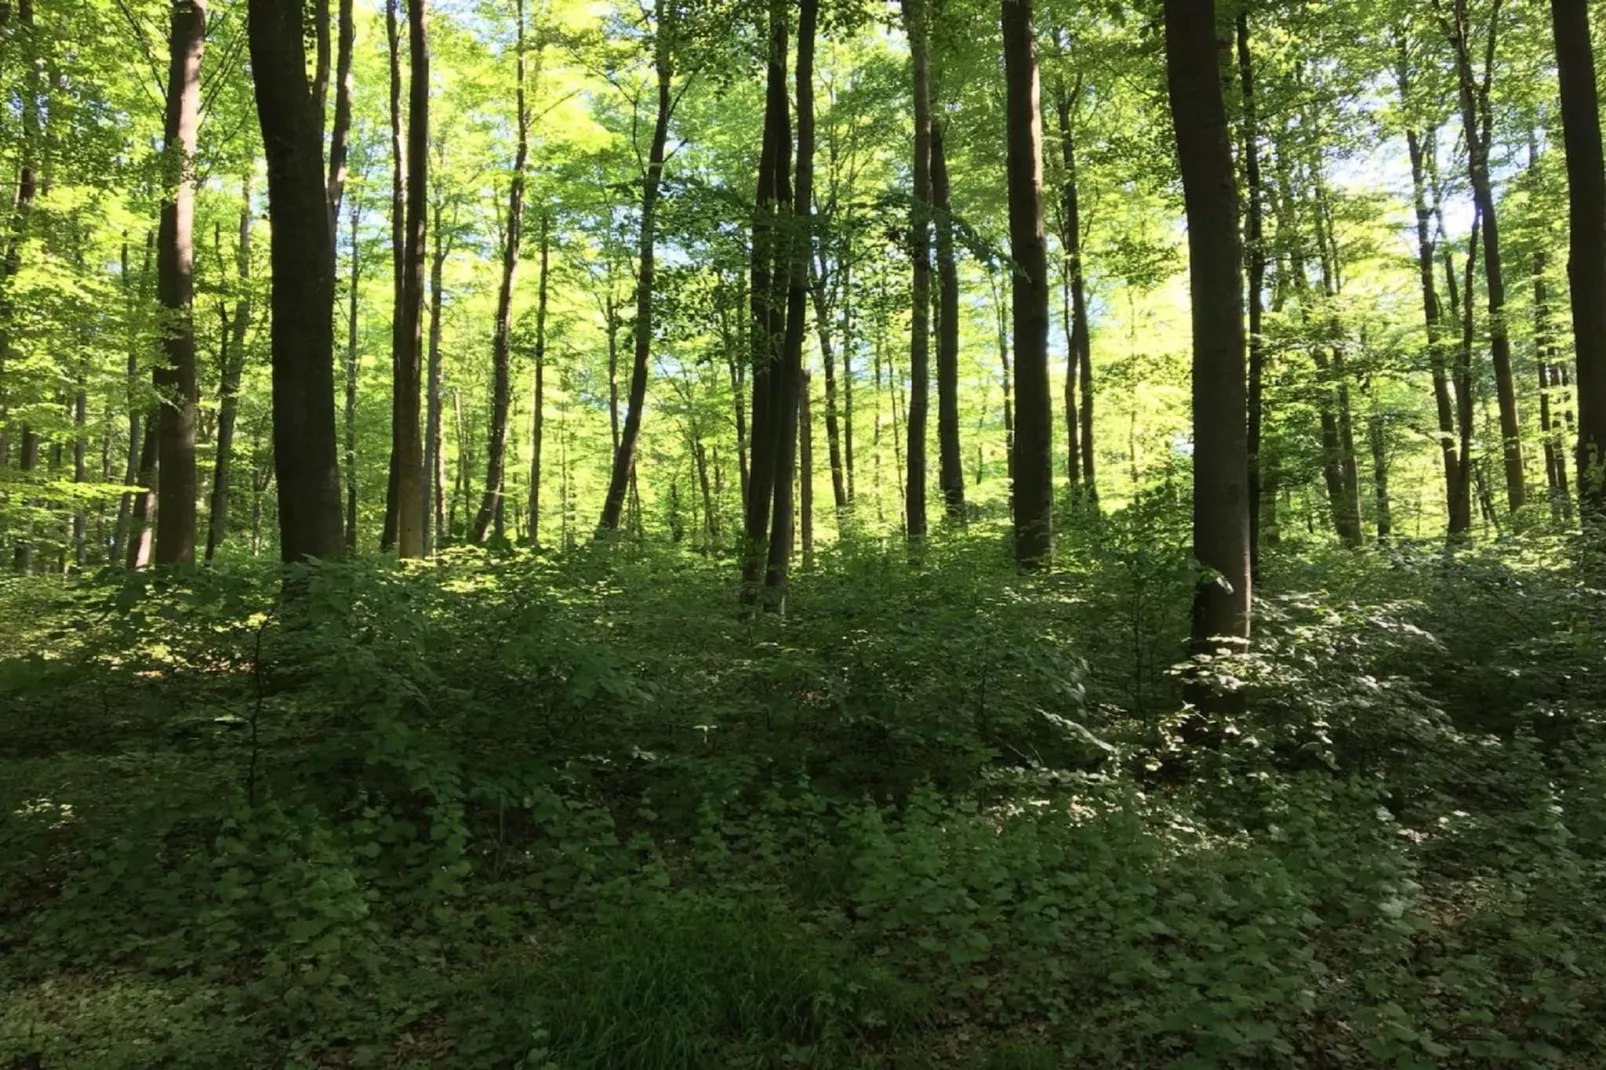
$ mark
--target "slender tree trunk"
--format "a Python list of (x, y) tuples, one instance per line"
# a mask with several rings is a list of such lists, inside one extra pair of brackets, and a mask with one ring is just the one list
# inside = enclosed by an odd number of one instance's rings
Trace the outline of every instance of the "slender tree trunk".
[(1264, 487), (1261, 458), (1263, 436), (1265, 360), (1264, 333), (1264, 290), (1267, 265), (1263, 220), (1263, 191), (1259, 152), (1259, 128), (1254, 67), (1247, 12), (1240, 9), (1235, 22), (1236, 51), (1242, 97), (1242, 138), (1247, 202), (1245, 224), (1245, 240), (1247, 256), (1248, 344), (1247, 432), (1249, 536), (1251, 579), (1259, 578), (1260, 568), (1262, 495)]
[(478, 543), (484, 543), (495, 526), (499, 534), (501, 525), (497, 521), (503, 509), (509, 407), (511, 400), (511, 349), (512, 303), (522, 243), (523, 207), (528, 150), (529, 119), (526, 101), (526, 67), (523, 0), (519, 0), (516, 10), (518, 20), (516, 102), (517, 146), (510, 180), (507, 219), (492, 349), (493, 384), (487, 446), (487, 481), (482, 501), (474, 522), (472, 540)]
[[(1426, 147), (1415, 129), (1407, 131), (1407, 145), (1411, 163), (1417, 239), (1418, 267), (1443, 469), (1447, 515), (1454, 512), (1455, 493), (1459, 482), (1454, 406), (1450, 391), (1449, 375), (1441, 334), (1441, 311), (1435, 283), (1435, 249), (1430, 229), (1431, 211), (1428, 201), (1424, 162), (1425, 151), (1431, 151), (1432, 135), (1428, 137)], [(1402, 53), (1400, 80), (1402, 100), (1408, 104), (1410, 97), (1406, 62)]]
[(800, 528), (803, 568), (808, 571), (812, 568), (814, 551), (813, 509), (813, 431), (811, 397), (811, 375), (805, 370), (799, 396), (799, 494)]
[(400, 433), (404, 418), (402, 410), (406, 394), (401, 386), (404, 358), (407, 351), (404, 329), (406, 295), (406, 183), (407, 167), (402, 108), (401, 37), (397, 0), (386, 0), (385, 12), (389, 65), (389, 86), (388, 109), (392, 164), (391, 231), (393, 300), (392, 309), (392, 401), (391, 442), (381, 546), (383, 552), (390, 552), (396, 545), (398, 517), (397, 507)]
[(543, 210), (540, 221), (540, 244), (532, 402), (532, 439), (528, 507), (528, 528), (531, 547), (539, 548), (540, 492), (541, 487), (545, 392), (544, 386), (550, 245), (550, 215)]
[(790, 246), (784, 243), (780, 222), (790, 203), (790, 118), (786, 83), (787, 19), (785, 4), (770, 0), (765, 114), (751, 243), (749, 298), (752, 363), (749, 479), (744, 513), (743, 604), (750, 605), (757, 600), (766, 568), (771, 517), (778, 483), (779, 431), (780, 415), (776, 406), (783, 363), (787, 284)]
[(424, 449), (424, 550), (426, 555), (433, 554), (440, 540), (450, 537), (444, 526), (442, 435), (442, 357), (441, 353), (444, 263), (452, 245), (443, 225), (441, 202), (437, 200), (432, 206), (434, 243), (429, 270), (429, 300), (430, 321), (426, 346), (425, 372), (426, 382)]
[(842, 405), (842, 464), (844, 469), (846, 497), (850, 507), (856, 498), (854, 454), (853, 359), (855, 348), (853, 312), (853, 292), (851, 281), (853, 231), (851, 218), (843, 223), (844, 232), (838, 267), (840, 286), (839, 302), (842, 311), (841, 328), (841, 379), (840, 390)]
[(1578, 383), (1578, 438), (1575, 464), (1578, 476), (1580, 512), (1586, 523), (1598, 529), (1606, 518), (1606, 301), (1601, 298), (1606, 292), (1606, 184), (1587, 0), (1552, 0), (1552, 19), (1559, 73), (1565, 150), (1569, 185), (1569, 276)]
[(238, 225), (236, 270), (239, 286), (232, 315), (219, 318), (226, 321), (229, 340), (223, 361), (213, 482), (210, 499), (209, 520), (205, 560), (212, 561), (227, 532), (227, 525), (233, 442), (238, 409), (238, 393), (246, 356), (245, 344), (250, 315), (251, 187), (247, 177), (242, 188), (243, 204)]
[[(355, 41), (354, 0), (339, 0), (336, 71), (336, 91), (333, 124), (330, 139), (327, 186), (331, 235), (337, 233), (347, 177), (349, 146), (354, 91), (353, 58)], [(331, 274), (336, 270), (332, 261)]]
[(1370, 415), (1368, 423), (1368, 434), (1372, 463), (1376, 530), (1379, 545), (1387, 545), (1392, 535), (1392, 522), (1389, 490), (1384, 417), (1382, 413), (1375, 412)]
[[(1168, 85), (1187, 213), (1194, 357), (1192, 383), (1194, 423), (1194, 555), (1206, 571), (1195, 590), (1192, 625), (1193, 651), (1209, 655), (1225, 640), (1247, 645), (1250, 629), (1250, 558), (1248, 512), (1247, 404), (1238, 198), (1216, 48), (1214, 0), (1165, 0), (1165, 18)], [(1203, 689), (1193, 698), (1208, 701)]]
[(838, 418), (838, 392), (835, 356), (831, 337), (829, 308), (827, 302), (827, 278), (824, 268), (824, 254), (822, 250), (811, 283), (817, 331), (822, 356), (824, 372), (825, 424), (834, 503), (839, 516), (847, 509), (849, 504), (843, 460), (841, 430)]
[[(1062, 249), (1065, 257), (1065, 277), (1069, 299), (1066, 404), (1068, 437), (1078, 440), (1068, 454), (1068, 479), (1090, 503), (1096, 500), (1093, 424), (1094, 386), (1092, 376), (1090, 328), (1087, 310), (1085, 275), (1081, 244), (1082, 230), (1073, 121), (1075, 98), (1080, 95), (1080, 82), (1068, 92), (1062, 80), (1057, 85), (1057, 105), (1063, 174), (1061, 194)], [(1072, 393), (1080, 390), (1080, 404)]]
[(1018, 394), (1012, 454), (1014, 541), (1016, 562), (1024, 568), (1050, 565), (1053, 557), (1052, 501), (1052, 414), (1047, 347), (1049, 325), (1046, 245), (1043, 206), (1042, 134), (1036, 49), (1031, 0), (1002, 0), (1002, 28), (1006, 91), (1007, 176), (1011, 254), (1015, 267), (1012, 285), (1015, 374)]
[(597, 533), (599, 539), (616, 531), (635, 467), (649, 375), (653, 328), (652, 297), (655, 284), (655, 265), (657, 210), (673, 103), (672, 86), (673, 68), (669, 42), (671, 34), (669, 0), (657, 0), (655, 21), (658, 34), (655, 61), (657, 80), (657, 101), (655, 122), (643, 186), (638, 252), (638, 268), (632, 373), (624, 425), (615, 454), (612, 472)]
[(1509, 511), (1516, 512), (1527, 502), (1521, 443), (1521, 427), (1516, 398), (1509, 333), (1505, 315), (1505, 293), (1498, 217), (1488, 162), (1493, 134), (1490, 98), (1501, 0), (1492, 3), (1485, 45), (1483, 78), (1479, 81), (1472, 66), (1468, 0), (1449, 0), (1452, 9), (1443, 23), (1455, 55), (1459, 94), (1474, 202), (1482, 221), (1484, 263), (1491, 352), (1499, 410)]
[(301, 7), (272, 0), (248, 0), (248, 33), (256, 102), (268, 167), (268, 210), (274, 239), (271, 245), (271, 298), (274, 461), (278, 487), (281, 559), (292, 564), (308, 557), (333, 557), (341, 553), (340, 485), (335, 431), (332, 317), (319, 311), (332, 308), (335, 289), (328, 248), (331, 243), (321, 141), (321, 124), (307, 79), (303, 20)]
[(194, 562), (197, 488), (195, 454), (197, 387), (194, 329), (192, 320), (195, 165), (206, 16), (204, 0), (176, 0), (172, 9), (167, 103), (164, 126), (164, 158), (168, 171), (158, 235), (157, 265), (159, 302), (163, 311), (164, 365), (157, 365), (154, 382), (162, 399), (158, 411), (158, 450), (162, 472), (154, 558), (159, 565)]
[(1009, 324), (1008, 313), (995, 277), (993, 283), (996, 318), (996, 343), (1002, 374), (1002, 417), (1005, 440), (1006, 474), (1013, 488), (1014, 468), (1014, 434), (1011, 365), (1009, 347)]
[(938, 404), (939, 479), (947, 519), (963, 521), (965, 517), (964, 478), (959, 409), (959, 343), (960, 323), (959, 290), (949, 181), (942, 124), (933, 122), (931, 146), (931, 176), (933, 209), (936, 216), (936, 242), (938, 285), (937, 347), (936, 360)]
[[(1066, 220), (1069, 209), (1071, 181), (1068, 177), (1062, 180), (1060, 208), (1062, 266), (1060, 292), (1062, 328), (1067, 354), (1063, 401), (1066, 427), (1066, 475), (1074, 502), (1081, 479), (1081, 437), (1077, 385), (1081, 367), (1078, 352), (1079, 340), (1072, 296), (1074, 268), (1069, 251), (1071, 246), (1070, 227)], [(1070, 141), (1070, 97), (1064, 88), (1062, 77), (1056, 85), (1056, 110), (1062, 147)]]
[[(140, 454), (144, 436), (142, 422), (145, 404), (139, 386), (141, 339), (137, 329), (137, 312), (143, 293), (137, 292), (131, 272), (128, 245), (125, 235), (121, 251), (121, 276), (128, 333), (126, 396), (129, 426), (123, 484), (131, 489), (120, 495), (112, 546), (108, 553), (108, 563), (115, 564), (122, 560), (130, 539), (130, 520), (135, 499), (142, 496), (136, 489), (141, 471)], [(151, 264), (155, 236), (147, 232), (140, 290), (144, 289), (151, 275)]]
[[(72, 415), (74, 428), (73, 451), (74, 483), (81, 485), (87, 481), (86, 451), (87, 419), (87, 395), (84, 383), (88, 367), (81, 363), (73, 396)], [(72, 522), (73, 562), (80, 569), (86, 561), (87, 515), (82, 501), (74, 507)]]
[(812, 205), (815, 122), (813, 102), (814, 54), (819, 5), (817, 0), (800, 0), (796, 64), (797, 154), (790, 229), (776, 259), (786, 261), (786, 318), (780, 364), (772, 388), (777, 440), (773, 494), (774, 502), (765, 577), (767, 611), (783, 613), (793, 547), (795, 518), (793, 488), (798, 469), (798, 442), (807, 381), (802, 356), (808, 306), (809, 270), (812, 254)]
[(358, 314), (361, 270), (361, 258), (358, 229), (362, 206), (353, 198), (349, 207), (351, 264), (347, 300), (347, 342), (345, 358), (344, 436), (346, 498), (345, 521), (345, 548), (353, 555), (357, 550), (359, 486), (357, 444), (357, 410), (360, 361)]
[(423, 358), (423, 314), (426, 278), (429, 106), (429, 60), (426, 0), (408, 0), (409, 61), (410, 65), (403, 287), (396, 386), (395, 466), (397, 555), (403, 559), (424, 556), (424, 481), (420, 394)]
[(901, 0), (913, 67), (914, 147), (910, 253), (913, 262), (909, 392), (906, 427), (908, 436), (907, 447), (906, 534), (911, 543), (923, 539), (927, 531), (926, 488), (926, 447), (929, 394), (929, 335), (930, 331), (932, 179), (931, 174), (933, 126), (931, 112), (929, 64), (929, 26), (926, 0)]

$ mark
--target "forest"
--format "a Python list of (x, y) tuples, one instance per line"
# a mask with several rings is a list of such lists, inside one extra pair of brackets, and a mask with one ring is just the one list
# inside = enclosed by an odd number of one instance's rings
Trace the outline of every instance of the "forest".
[(0, 1066), (21, 1070), (380, 1068), (519, 1070), (1550, 1068), (1606, 1067), (1606, 177), (1595, 54), (1606, 18), (1580, 0), (0, 0), (0, 842)]

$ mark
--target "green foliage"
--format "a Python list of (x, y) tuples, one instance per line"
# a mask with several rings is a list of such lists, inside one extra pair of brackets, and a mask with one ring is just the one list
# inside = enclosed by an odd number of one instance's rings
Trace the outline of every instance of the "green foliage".
[[(1068, 545), (1065, 574), (1018, 579), (993, 532), (937, 537), (921, 573), (872, 544), (849, 540), (794, 585), (786, 619), (741, 619), (724, 569), (692, 558), (603, 552), (558, 558), (454, 552), (426, 570), (363, 562), (300, 570), (285, 601), (278, 576), (239, 569), (5, 587), (0, 610), (32, 643), (2, 663), (9, 716), (0, 725), (0, 919), (7, 934), (0, 1044), (53, 1066), (308, 1065), (502, 1067), (1251, 1067), (1322, 1058), (1343, 1066), (1582, 1066), (1606, 1052), (1594, 1005), (1606, 974), (1598, 917), (1606, 905), (1606, 751), (1593, 736), (1601, 675), (1576, 638), (1602, 626), (1596, 601), (1537, 543), (1520, 553), (1275, 559), (1254, 656), (1208, 667), (1245, 688), (1242, 711), (1185, 720), (1163, 669), (1142, 668), (1175, 618), (1152, 612), (1192, 580), (1132, 519), (1115, 516)], [(1465, 675), (1514, 681), (1503, 700), (1466, 683)], [(1122, 688), (1145, 672), (1145, 708)]]

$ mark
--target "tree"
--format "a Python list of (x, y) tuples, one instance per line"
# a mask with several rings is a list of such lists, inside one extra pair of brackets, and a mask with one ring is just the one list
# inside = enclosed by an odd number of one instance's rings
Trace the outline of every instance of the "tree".
[(1245, 240), (1247, 261), (1248, 363), (1246, 448), (1248, 456), (1248, 519), (1252, 577), (1259, 576), (1261, 499), (1264, 485), (1261, 456), (1264, 421), (1265, 352), (1264, 335), (1264, 295), (1267, 260), (1263, 222), (1263, 196), (1254, 62), (1247, 11), (1239, 10), (1235, 22), (1236, 53), (1242, 99), (1242, 137), (1245, 185), (1248, 193), (1245, 220)]
[(1434, 0), (1434, 7), (1453, 52), (1473, 197), (1481, 220), (1490, 343), (1500, 421), (1509, 511), (1517, 512), (1527, 501), (1521, 444), (1521, 426), (1517, 405), (1506, 305), (1499, 223), (1490, 170), (1490, 156), (1494, 133), (1491, 94), (1502, 0), (1492, 0), (1484, 40), (1483, 73), (1479, 78), (1474, 67), (1470, 0)]
[(926, 445), (929, 392), (931, 280), (932, 154), (933, 125), (931, 110), (927, 0), (901, 0), (909, 43), (913, 76), (914, 156), (912, 167), (912, 205), (909, 228), (910, 254), (913, 265), (910, 347), (910, 373), (907, 418), (907, 450), (906, 535), (912, 544), (924, 538), (927, 530), (926, 489)]
[[(250, 279), (251, 239), (251, 185), (248, 177), (243, 185), (235, 261), (238, 285), (233, 310), (229, 310), (223, 300), (219, 300), (221, 377), (213, 481), (211, 490), (205, 559), (212, 561), (227, 532), (229, 499), (234, 433), (238, 410), (240, 383), (246, 357), (246, 338), (251, 312)], [(218, 242), (217, 259), (222, 260), (221, 242)]]
[(1250, 560), (1247, 489), (1247, 412), (1242, 274), (1238, 230), (1238, 195), (1217, 56), (1215, 0), (1165, 0), (1165, 45), (1169, 99), (1174, 122), (1188, 228), (1190, 303), (1194, 352), (1192, 378), (1193, 438), (1193, 533), (1195, 557), (1206, 572), (1195, 587), (1192, 619), (1192, 644), (1196, 653), (1211, 653), (1222, 640), (1246, 644), (1250, 633)]
[(656, 74), (656, 114), (642, 184), (642, 194), (637, 259), (636, 309), (632, 369), (625, 422), (614, 454), (614, 463), (598, 529), (598, 537), (617, 530), (634, 473), (649, 374), (653, 326), (652, 306), (657, 235), (657, 214), (670, 124), (676, 100), (673, 92), (675, 24), (669, 0), (657, 0), (655, 7), (654, 69)]
[(429, 125), (429, 54), (426, 25), (426, 0), (408, 0), (409, 65), (409, 87), (406, 206), (400, 325), (395, 339), (400, 343), (396, 363), (394, 418), (397, 553), (400, 558), (416, 558), (424, 555), (425, 502), (422, 440), (420, 431), (423, 348), (423, 310), (426, 284), (424, 260), (427, 241), (428, 147)]
[(1569, 185), (1569, 279), (1578, 386), (1578, 435), (1576, 461), (1581, 514), (1596, 527), (1606, 518), (1606, 403), (1606, 298), (1606, 194), (1606, 164), (1603, 160), (1598, 101), (1592, 51), (1587, 0), (1552, 0), (1551, 12), (1560, 84), (1564, 144)]
[(302, 7), (273, 0), (248, 0), (248, 39), (256, 103), (268, 168), (268, 210), (273, 233), (271, 252), (271, 330), (274, 466), (278, 485), (280, 553), (286, 563), (341, 554), (340, 494), (333, 394), (333, 332), (331, 316), (306, 312), (333, 308), (334, 282), (329, 248), (332, 243), (322, 147), (321, 124), (307, 76)]
[(1004, 50), (1006, 98), (1007, 177), (1011, 258), (1014, 263), (1012, 298), (1015, 395), (1012, 465), (1014, 484), (1012, 498), (1015, 558), (1023, 568), (1043, 567), (1053, 558), (1052, 501), (1052, 412), (1047, 353), (1049, 324), (1046, 243), (1043, 204), (1042, 134), (1036, 47), (1031, 0), (1003, 0), (1001, 20)]
[(201, 94), (201, 61), (204, 48), (206, 11), (203, 0), (175, 0), (172, 7), (167, 101), (164, 126), (164, 164), (168, 174), (157, 239), (158, 296), (166, 318), (163, 331), (166, 364), (156, 367), (155, 383), (162, 400), (158, 410), (158, 463), (163, 474), (158, 492), (155, 559), (158, 564), (191, 563), (195, 557), (197, 488), (195, 450), (197, 387), (194, 325), (192, 320), (195, 177), (194, 169)]
[(511, 397), (511, 369), (512, 303), (522, 240), (525, 183), (528, 154), (529, 119), (526, 96), (525, 18), (523, 0), (517, 0), (515, 118), (517, 148), (510, 178), (501, 275), (492, 345), (492, 406), (487, 445), (487, 485), (471, 533), (473, 541), (483, 543), (494, 526), (498, 538), (503, 535), (505, 465), (507, 424)]
[(960, 425), (959, 351), (960, 337), (960, 288), (956, 261), (950, 185), (942, 124), (933, 122), (931, 145), (931, 185), (933, 210), (936, 217), (936, 241), (938, 285), (937, 377), (938, 401), (939, 483), (943, 495), (946, 515), (949, 520), (963, 520), (965, 516), (965, 495)]

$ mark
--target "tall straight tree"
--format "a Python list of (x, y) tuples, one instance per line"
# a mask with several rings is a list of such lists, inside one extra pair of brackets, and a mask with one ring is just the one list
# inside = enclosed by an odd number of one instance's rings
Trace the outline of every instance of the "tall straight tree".
[(1594, 527), (1606, 522), (1606, 395), (1606, 293), (1606, 163), (1603, 159), (1598, 100), (1587, 0), (1552, 0), (1551, 9), (1559, 76), (1565, 153), (1569, 184), (1569, 278), (1577, 370), (1578, 435), (1576, 460), (1581, 514)]
[(750, 248), (748, 299), (750, 318), (749, 340), (752, 366), (749, 476), (744, 504), (743, 603), (749, 606), (758, 600), (766, 568), (779, 453), (777, 400), (786, 320), (790, 247), (784, 241), (781, 223), (790, 204), (790, 123), (786, 73), (788, 19), (784, 0), (769, 0), (766, 102)]
[(1432, 0), (1454, 54), (1460, 108), (1468, 154), (1469, 175), (1475, 204), (1481, 218), (1491, 357), (1494, 369), (1509, 510), (1515, 512), (1527, 502), (1521, 443), (1521, 424), (1517, 405), (1505, 295), (1500, 234), (1490, 166), (1494, 122), (1490, 99), (1502, 1), (1492, 0), (1484, 41), (1482, 78), (1474, 70), (1470, 0)]
[(912, 543), (924, 538), (927, 530), (926, 501), (926, 442), (929, 399), (932, 187), (931, 179), (932, 129), (929, 60), (929, 23), (926, 0), (901, 0), (912, 62), (914, 135), (912, 207), (910, 223), (910, 253), (913, 265), (910, 349), (910, 379), (907, 418), (907, 452), (906, 535)]
[(951, 192), (942, 124), (933, 122), (931, 152), (932, 198), (935, 218), (938, 285), (937, 376), (938, 408), (939, 480), (948, 520), (963, 520), (965, 515), (965, 495), (959, 409), (959, 343), (960, 329), (959, 284), (955, 253), (954, 223), (951, 212)]
[(406, 232), (406, 148), (402, 107), (401, 29), (398, 0), (386, 0), (385, 11), (389, 75), (388, 108), (392, 181), (390, 214), (392, 267), (392, 405), (391, 438), (381, 549), (388, 552), (395, 547), (397, 533), (398, 441), (401, 424), (401, 397), (396, 385), (401, 377), (400, 363), (405, 347), (402, 332), (406, 294), (405, 248)]
[(429, 65), (427, 34), (427, 0), (408, 0), (409, 89), (405, 235), (404, 239), (401, 317), (396, 339), (400, 344), (396, 362), (394, 417), (397, 553), (403, 559), (424, 556), (424, 477), (420, 415), (427, 232)]
[(675, 101), (673, 90), (674, 6), (666, 0), (657, 0), (655, 7), (654, 65), (657, 85), (655, 119), (643, 181), (637, 260), (636, 310), (632, 370), (627, 402), (627, 411), (615, 453), (610, 480), (598, 529), (598, 537), (617, 531), (633, 478), (649, 375), (653, 328), (652, 301), (654, 288), (657, 215), (669, 128)]
[(1196, 653), (1211, 653), (1222, 639), (1247, 644), (1250, 631), (1250, 561), (1247, 476), (1244, 298), (1238, 226), (1238, 193), (1221, 83), (1214, 0), (1165, 0), (1165, 43), (1169, 97), (1174, 122), (1188, 227), (1190, 298), (1194, 352), (1192, 376), (1193, 440), (1193, 532), (1195, 557), (1208, 572), (1195, 587), (1191, 638)]
[(539, 547), (540, 496), (544, 423), (546, 351), (546, 329), (548, 306), (551, 216), (544, 210), (540, 216), (539, 265), (533, 375), (531, 464), (528, 494), (528, 530), (531, 547)]
[(341, 554), (341, 511), (334, 400), (332, 316), (308, 311), (332, 309), (334, 282), (329, 247), (332, 242), (323, 162), (321, 122), (308, 79), (302, 6), (274, 0), (248, 0), (248, 36), (254, 91), (267, 162), (269, 219), (272, 226), (271, 291), (274, 467), (278, 486), (280, 553), (286, 563)]
[[(784, 249), (777, 254), (788, 261), (786, 319), (781, 361), (772, 386), (777, 439), (773, 506), (765, 579), (769, 594), (765, 607), (774, 612), (784, 611), (785, 591), (793, 548), (793, 531), (795, 518), (794, 479), (798, 466), (800, 422), (807, 405), (803, 393), (807, 388), (802, 356), (808, 304), (809, 268), (812, 252), (812, 202), (815, 125), (813, 102), (813, 67), (818, 16), (818, 0), (800, 0), (796, 70), (797, 148), (792, 223)], [(812, 508), (810, 497), (805, 497), (804, 508)], [(804, 478), (812, 479), (812, 472), (806, 469)]]
[(1067, 476), (1069, 483), (1090, 501), (1096, 500), (1095, 473), (1096, 469), (1093, 442), (1093, 390), (1090, 337), (1082, 247), (1082, 229), (1074, 128), (1074, 111), (1082, 90), (1080, 78), (1069, 88), (1061, 78), (1056, 87), (1056, 113), (1063, 171), (1060, 194), (1061, 248), (1064, 259), (1064, 282), (1067, 293), (1066, 326), (1068, 343), (1065, 400), (1067, 427)]
[(1001, 14), (1006, 90), (1007, 179), (1011, 257), (1015, 265), (1012, 287), (1016, 401), (1012, 450), (1014, 545), (1017, 563), (1026, 568), (1045, 567), (1053, 558), (1052, 503), (1052, 406), (1048, 367), (1048, 336), (1049, 326), (1047, 260), (1043, 202), (1043, 171), (1040, 96), (1033, 7), (1030, 0), (1003, 0)]
[(347, 176), (354, 87), (353, 67), (355, 42), (354, 0), (340, 0), (338, 9), (337, 54), (335, 69), (336, 90), (333, 123), (330, 139), (327, 186), (332, 235), (337, 232)]
[(509, 189), (502, 268), (492, 346), (492, 401), (487, 443), (487, 480), (484, 495), (472, 529), (472, 540), (483, 544), (494, 526), (500, 536), (502, 524), (497, 522), (504, 514), (504, 493), (508, 418), (511, 399), (511, 357), (512, 303), (522, 241), (525, 181), (528, 156), (529, 119), (526, 92), (526, 62), (524, 1), (516, 0), (516, 79), (515, 94), (516, 148)]
[(238, 410), (240, 381), (245, 362), (245, 343), (250, 318), (251, 186), (249, 176), (243, 184), (236, 253), (236, 271), (238, 286), (232, 311), (220, 300), (219, 309), (221, 379), (212, 489), (210, 498), (205, 560), (212, 561), (227, 532), (228, 508), (231, 479), (234, 431)]
[(1247, 12), (1240, 10), (1235, 21), (1236, 50), (1242, 105), (1242, 138), (1247, 202), (1244, 228), (1247, 260), (1248, 342), (1247, 440), (1249, 533), (1252, 577), (1259, 575), (1260, 550), (1259, 529), (1263, 481), (1261, 455), (1264, 408), (1264, 287), (1267, 265), (1263, 220), (1263, 188), (1260, 164), (1256, 83)]
[(166, 179), (157, 240), (158, 297), (163, 316), (164, 363), (157, 366), (154, 378), (161, 399), (158, 411), (158, 461), (162, 476), (158, 490), (155, 554), (157, 564), (189, 563), (195, 559), (197, 485), (195, 456), (196, 410), (198, 395), (193, 317), (193, 230), (195, 203), (195, 155), (198, 135), (206, 13), (203, 0), (173, 0), (170, 29), (170, 56), (164, 129), (164, 164)]

